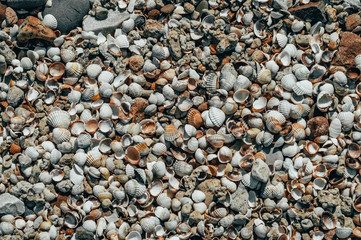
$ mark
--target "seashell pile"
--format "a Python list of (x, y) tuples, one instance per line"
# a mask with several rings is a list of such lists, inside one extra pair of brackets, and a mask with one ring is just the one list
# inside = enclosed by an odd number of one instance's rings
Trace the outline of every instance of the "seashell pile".
[(109, 239), (113, 240), (170, 239), (271, 239), (284, 240), (361, 239), (361, 2), (349, 0), (331, 1), (248, 0), (192, 0), (188, 1), (152, 0), (90, 1), (90, 10), (80, 26), (67, 33), (56, 30), (64, 25), (57, 15), (42, 13), (58, 0), (33, 1), (36, 8), (17, 9), (24, 1), (29, 7), (29, 0), (9, 0), (0, 5), (1, 28), (0, 37), (0, 239)]

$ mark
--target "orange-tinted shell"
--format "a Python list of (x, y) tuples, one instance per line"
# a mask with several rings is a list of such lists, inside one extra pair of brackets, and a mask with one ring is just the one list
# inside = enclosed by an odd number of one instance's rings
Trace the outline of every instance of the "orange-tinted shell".
[(13, 154), (21, 152), (21, 147), (18, 145), (14, 143), (12, 143), (9, 149), (9, 152)]
[(131, 146), (127, 148), (125, 157), (126, 161), (130, 163), (131, 164), (135, 165), (139, 163), (140, 161), (140, 153), (137, 149), (136, 147)]
[(199, 128), (203, 123), (202, 115), (201, 114), (198, 110), (194, 109), (190, 109), (187, 116), (187, 120), (189, 124), (194, 126), (195, 128)]
[(12, 26), (13, 25), (17, 23), (18, 22), (18, 18), (16, 13), (11, 7), (7, 7), (5, 13), (5, 17), (8, 24)]

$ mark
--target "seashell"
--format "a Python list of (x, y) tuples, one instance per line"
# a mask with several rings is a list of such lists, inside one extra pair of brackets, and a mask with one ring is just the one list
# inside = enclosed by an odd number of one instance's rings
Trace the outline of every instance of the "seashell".
[(47, 124), (55, 128), (59, 127), (64, 128), (68, 128), (70, 124), (71, 121), (69, 113), (66, 112), (62, 110), (57, 110), (55, 109), (51, 111), (47, 118)]
[(311, 82), (307, 80), (304, 80), (297, 82), (293, 88), (292, 88), (294, 92), (298, 95), (307, 95), (312, 96), (312, 93), (313, 87)]
[(127, 148), (125, 155), (125, 159), (131, 164), (135, 165), (139, 163), (140, 161), (140, 154), (138, 150), (135, 147), (131, 146)]
[(337, 237), (341, 239), (345, 239), (349, 237), (352, 233), (353, 229), (352, 228), (344, 227), (336, 227), (335, 232)]
[(170, 142), (175, 140), (180, 136), (180, 132), (179, 131), (174, 125), (170, 124), (171, 125), (167, 125), (167, 127), (165, 129), (164, 136), (165, 140), (170, 141)]
[(187, 162), (181, 161), (175, 161), (173, 165), (173, 168), (176, 174), (181, 177), (188, 175), (190, 175), (193, 169), (192, 165), (188, 164)]
[(296, 77), (292, 74), (288, 74), (284, 76), (283, 76), (281, 80), (281, 84), (284, 89), (288, 91), (292, 91), (293, 88), (297, 81)]
[(98, 78), (98, 82), (103, 83), (109, 83), (109, 84), (113, 82), (114, 78), (114, 76), (111, 72), (107, 71), (103, 71), (99, 74)]
[(272, 74), (270, 70), (265, 68), (264, 68), (258, 72), (257, 77), (258, 82), (262, 84), (268, 84), (272, 79)]
[(187, 121), (188, 123), (196, 128), (198, 128), (203, 124), (203, 120), (201, 114), (198, 110), (194, 109), (190, 109), (188, 112), (187, 117)]
[(62, 61), (66, 63), (73, 61), (76, 57), (76, 55), (74, 51), (70, 49), (61, 49), (60, 54)]
[(322, 214), (321, 219), (323, 228), (326, 230), (331, 230), (336, 228), (337, 219), (336, 218), (331, 212), (325, 211)]
[(209, 118), (214, 125), (218, 127), (221, 127), (223, 124), (225, 120), (225, 113), (220, 109), (215, 107), (211, 107), (209, 110), (209, 115), (208, 113)]
[(58, 62), (51, 64), (49, 67), (49, 74), (55, 78), (56, 79), (60, 79), (63, 75), (65, 72), (65, 68), (64, 64)]
[(349, 131), (353, 127), (354, 115), (352, 112), (340, 112), (337, 117), (340, 121), (342, 125), (342, 130), (345, 131)]
[(120, 35), (116, 37), (114, 41), (115, 45), (119, 47), (121, 49), (125, 48), (129, 48), (129, 42), (126, 35)]
[(298, 21), (300, 20), (295, 19), (293, 22), (291, 27), (292, 31), (296, 33), (301, 31), (305, 26), (305, 25), (303, 21)]
[(213, 72), (209, 72), (204, 75), (203, 78), (204, 79), (207, 91), (211, 92), (209, 93), (214, 93), (219, 87), (219, 81), (217, 75)]
[(347, 79), (346, 75), (342, 72), (341, 71), (337, 71), (337, 72), (333, 74), (333, 81), (338, 84), (338, 85), (343, 86), (347, 84)]
[(46, 14), (43, 19), (42, 21), (44, 25), (54, 30), (57, 28), (58, 22), (57, 24), (57, 20), (53, 15), (49, 14)]
[(244, 89), (240, 89), (238, 90), (233, 94), (233, 98), (235, 102), (243, 104), (247, 102), (249, 98), (250, 94), (248, 90)]
[(65, 69), (68, 77), (74, 77), (78, 78), (82, 75), (83, 69), (82, 65), (80, 63), (74, 62), (68, 62), (67, 64), (66, 62)]
[(87, 76), (91, 79), (95, 79), (99, 76), (102, 71), (102, 69), (100, 65), (96, 64), (90, 64), (86, 69)]
[(276, 33), (276, 39), (278, 44), (281, 48), (285, 47), (288, 41), (288, 37), (286, 35), (278, 33), (277, 35)]
[(102, 154), (97, 150), (93, 150), (87, 153), (86, 161), (86, 164), (89, 166), (98, 168), (99, 167), (102, 165)]
[(178, 98), (177, 106), (179, 110), (183, 112), (187, 112), (193, 105), (193, 104), (192, 100), (185, 96), (180, 96), (182, 97)]
[(253, 102), (252, 109), (253, 112), (261, 112), (266, 109), (267, 103), (267, 99), (265, 97), (261, 97), (259, 98), (255, 101)]

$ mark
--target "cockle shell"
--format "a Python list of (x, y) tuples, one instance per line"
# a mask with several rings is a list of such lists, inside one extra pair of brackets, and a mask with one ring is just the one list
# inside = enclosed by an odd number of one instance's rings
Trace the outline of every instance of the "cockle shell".
[(49, 14), (46, 14), (43, 19), (43, 21), (42, 21), (44, 25), (54, 30), (55, 29), (57, 28), (58, 22), (57, 24), (57, 20), (53, 15)]
[(220, 109), (215, 107), (211, 107), (208, 114), (209, 118), (215, 126), (220, 127), (222, 126), (225, 120), (225, 113)]
[(62, 110), (54, 110), (48, 115), (47, 119), (47, 123), (51, 126), (55, 128), (60, 127), (64, 128), (68, 128), (70, 125), (71, 119), (69, 113), (66, 112)]
[(60, 79), (63, 75), (65, 72), (65, 68), (64, 64), (57, 62), (58, 63), (53, 63), (53, 64), (49, 66), (49, 74), (52, 76), (56, 79)]
[(80, 63), (74, 62), (68, 62), (65, 67), (65, 68), (67, 75), (67, 76), (74, 77), (80, 77), (83, 71), (83, 67)]
[(179, 130), (173, 125), (172, 124), (168, 125), (165, 129), (164, 136), (165, 140), (169, 141), (173, 141), (177, 139), (180, 135), (180, 134)]
[(336, 218), (331, 212), (325, 211), (322, 214), (321, 218), (323, 226), (326, 230), (330, 230), (336, 228), (337, 219)]

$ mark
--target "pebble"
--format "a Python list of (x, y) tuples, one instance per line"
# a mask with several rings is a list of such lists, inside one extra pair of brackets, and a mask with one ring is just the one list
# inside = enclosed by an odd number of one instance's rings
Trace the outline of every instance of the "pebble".
[(48, 1), (46, 0), (7, 0), (7, 2), (8, 6), (13, 8), (16, 9), (24, 9), (35, 8), (43, 6)]
[(268, 181), (270, 174), (270, 170), (268, 166), (264, 161), (260, 159), (256, 159), (253, 164), (251, 172), (253, 177), (258, 180), (265, 183)]
[(124, 12), (115, 11), (113, 10), (109, 10), (107, 19), (101, 20), (97, 20), (96, 18), (89, 15), (85, 17), (82, 23), (82, 24), (84, 31), (91, 31), (97, 34), (101, 32), (105, 35), (115, 30), (115, 28), (119, 27), (123, 21), (127, 20), (130, 16), (128, 12), (124, 11)]
[(20, 88), (16, 87), (11, 87), (7, 95), (7, 100), (10, 106), (15, 107), (19, 106), (22, 102), (24, 98), (24, 93)]
[(0, 195), (0, 215), (12, 214), (17, 215), (22, 215), (25, 211), (25, 207), (24, 202), (21, 201), (21, 200), (14, 196), (8, 193), (4, 193)]
[(76, 27), (80, 26), (84, 16), (88, 13), (90, 6), (89, 0), (79, 0), (75, 1), (71, 0), (53, 0), (51, 8), (45, 8), (43, 12), (43, 16), (50, 14), (54, 16), (57, 20), (58, 24), (57, 29), (61, 31), (62, 34), (67, 34)]
[(249, 195), (245, 187), (241, 184), (239, 184), (237, 189), (231, 196), (232, 199), (230, 207), (233, 211), (243, 213), (241, 214), (246, 214), (248, 209), (248, 199)]

